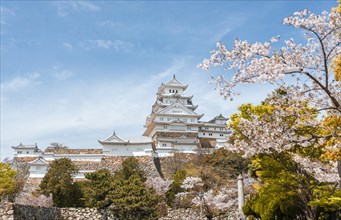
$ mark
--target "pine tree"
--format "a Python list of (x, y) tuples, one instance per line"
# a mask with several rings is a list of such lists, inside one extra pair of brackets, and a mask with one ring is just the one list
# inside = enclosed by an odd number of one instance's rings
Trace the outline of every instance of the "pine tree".
[(120, 219), (157, 219), (159, 215), (159, 205), (160, 199), (153, 189), (147, 189), (145, 185), (146, 178), (144, 172), (140, 168), (137, 159), (132, 157), (127, 159), (123, 161), (122, 165), (122, 169), (114, 175), (114, 190), (110, 192), (108, 197), (112, 203), (110, 207), (111, 211)]
[(42, 194), (47, 195), (52, 194), (53, 198), (53, 202), (55, 206), (60, 207), (73, 207), (82, 206), (81, 201), (80, 203), (81, 192), (78, 184), (75, 184), (72, 177), (78, 173), (78, 168), (72, 163), (70, 159), (65, 158), (61, 158), (51, 162), (47, 173), (44, 177), (42, 181), (39, 186), (41, 190), (39, 190)]

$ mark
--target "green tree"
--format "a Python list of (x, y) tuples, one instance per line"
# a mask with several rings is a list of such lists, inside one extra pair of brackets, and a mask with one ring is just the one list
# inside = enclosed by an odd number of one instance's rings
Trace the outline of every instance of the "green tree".
[(122, 169), (114, 176), (116, 177), (120, 175), (122, 179), (127, 179), (132, 176), (134, 175), (138, 176), (141, 180), (143, 182), (145, 182), (147, 178), (146, 179), (144, 171), (140, 168), (140, 167), (139, 163), (137, 159), (133, 157), (130, 157), (122, 161)]
[(187, 171), (183, 169), (176, 172), (173, 177), (173, 181), (169, 189), (166, 193), (166, 202), (169, 206), (173, 206), (174, 205), (174, 201), (176, 197), (176, 193), (177, 194), (184, 191), (185, 190), (181, 188), (181, 186), (183, 182), (186, 177), (187, 173)]
[(114, 188), (113, 184), (114, 178), (111, 174), (107, 169), (102, 169), (91, 173), (87, 173), (85, 174), (85, 178), (90, 181), (84, 181), (81, 186), (83, 194), (83, 199), (85, 206), (90, 207), (103, 208), (108, 207), (112, 203), (110, 199), (108, 198), (108, 194), (112, 192)]
[[(247, 215), (251, 215), (255, 217), (267, 220), (274, 219), (283, 219), (287, 220), (292, 219), (303, 214), (303, 209), (311, 209), (307, 204), (302, 201), (309, 201), (312, 194), (311, 190), (311, 186), (314, 181), (315, 180), (304, 172), (300, 176), (298, 173), (298, 165), (292, 161), (288, 155), (282, 154), (278, 154), (277, 157), (281, 157), (281, 162), (273, 158), (273, 155), (260, 155), (251, 162), (250, 171), (261, 180), (261, 184), (258, 189), (258, 193), (247, 201), (245, 206), (243, 208), (244, 213)], [(308, 206), (304, 208), (301, 206)]]
[(131, 157), (127, 159), (122, 162), (122, 169), (114, 174), (114, 183), (113, 181), (114, 190), (109, 193), (108, 197), (112, 203), (110, 207), (111, 211), (120, 219), (157, 219), (159, 215), (159, 205), (160, 199), (153, 189), (147, 189), (144, 183), (146, 179), (144, 172), (140, 169), (139, 164), (136, 158)]
[(249, 170), (262, 181), (258, 188), (258, 193), (250, 198), (242, 209), (246, 215), (251, 215), (255, 217), (267, 220), (276, 219), (283, 219), (285, 220), (294, 219), (299, 216), (315, 216), (320, 219), (337, 219), (337, 212), (341, 204), (340, 190), (329, 184), (321, 183), (302, 169), (299, 164), (292, 160), (288, 153), (283, 152), (278, 154), (262, 154), (257, 156), (252, 162)]
[(60, 207), (78, 207), (83, 205), (80, 201), (81, 195), (79, 184), (73, 182), (73, 176), (78, 173), (78, 168), (72, 163), (70, 159), (65, 158), (61, 158), (53, 161), (50, 163), (48, 171), (39, 186), (39, 190), (41, 194), (48, 195), (52, 194), (53, 198), (53, 202), (55, 206)]
[[(239, 147), (243, 145), (243, 151), (253, 154), (251, 169), (254, 175), (260, 179), (262, 184), (258, 188), (257, 195), (249, 200), (244, 211), (248, 214), (265, 219), (291, 219), (295, 216), (301, 215), (308, 219), (316, 219), (322, 216), (336, 216), (336, 207), (340, 207), (339, 191), (336, 187), (335, 175), (331, 172), (333, 167), (329, 160), (338, 160), (339, 151), (329, 150), (325, 146), (336, 146), (339, 141), (340, 127), (339, 116), (326, 116), (321, 120), (317, 119), (316, 109), (309, 107), (306, 101), (302, 100), (293, 105), (291, 97), (287, 95), (287, 90), (282, 87), (276, 91), (260, 105), (256, 106), (249, 104), (243, 105), (239, 108), (240, 113), (232, 116), (229, 126), (235, 131), (229, 141), (231, 145)], [(324, 141), (319, 141), (320, 137), (325, 137)]]
[(222, 148), (221, 148), (211, 154), (208, 154), (204, 159), (204, 165), (212, 167), (214, 172), (215, 172), (220, 176), (223, 178), (236, 178), (239, 174), (244, 173), (247, 171), (248, 161), (240, 156), (239, 154), (232, 152)]
[(16, 171), (15, 171), (10, 168), (10, 164), (8, 164), (0, 162), (0, 199), (5, 195), (9, 195), (13, 193), (14, 193), (16, 187), (16, 183), (15, 179), (14, 179), (16, 175)]

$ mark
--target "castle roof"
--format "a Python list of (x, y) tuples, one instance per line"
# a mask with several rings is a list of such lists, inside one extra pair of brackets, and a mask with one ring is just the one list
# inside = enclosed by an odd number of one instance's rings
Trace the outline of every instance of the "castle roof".
[(115, 131), (111, 136), (104, 140), (98, 140), (99, 143), (104, 144), (126, 144), (124, 145), (133, 144), (138, 144), (143, 143), (141, 144), (148, 143), (152, 143), (152, 140), (150, 138), (146, 137), (131, 138), (127, 140), (119, 138), (116, 134)]
[(42, 159), (44, 158), (40, 156), (38, 158), (30, 162), (29, 163), (29, 164), (40, 165), (45, 165), (49, 164), (46, 160)]
[(176, 87), (179, 88), (183, 88), (185, 90), (188, 86), (189, 85), (184, 85), (177, 80), (175, 76), (176, 75), (173, 75), (173, 79), (168, 82), (164, 84), (162, 83), (158, 90), (158, 94), (162, 94), (163, 90), (166, 88), (172, 87), (172, 88)]
[(25, 145), (21, 143), (20, 144), (16, 146), (12, 146), (13, 149), (38, 149), (37, 143), (36, 143), (33, 145)]
[(209, 123), (213, 123), (217, 120), (226, 120), (227, 122), (228, 118), (225, 117), (221, 114), (219, 114), (219, 115), (215, 117), (211, 120), (210, 119)]
[(186, 87), (188, 85), (184, 85), (177, 80), (174, 74), (172, 79), (173, 80), (171, 80), (164, 85), (171, 86), (179, 86), (184, 87), (182, 86)]

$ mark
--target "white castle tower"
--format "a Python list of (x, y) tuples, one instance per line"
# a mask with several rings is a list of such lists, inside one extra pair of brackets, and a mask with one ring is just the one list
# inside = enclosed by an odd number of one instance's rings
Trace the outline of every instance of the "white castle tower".
[[(145, 125), (146, 130), (143, 135), (152, 138), (154, 145), (154, 150), (161, 156), (175, 150), (186, 153), (196, 153), (202, 145), (201, 145), (199, 137), (205, 138), (205, 143), (209, 142), (207, 139), (214, 141), (216, 143), (210, 145), (211, 148), (216, 147), (217, 139), (220, 139), (226, 141), (227, 134), (228, 132), (225, 127), (227, 118), (222, 117), (221, 115), (209, 122), (203, 122), (199, 121), (203, 114), (196, 113), (195, 110), (198, 106), (194, 106), (192, 102), (193, 96), (186, 95), (184, 93), (188, 86), (181, 83), (176, 79), (174, 75), (172, 80), (165, 84), (162, 83), (157, 92), (157, 99), (154, 105), (153, 104), (151, 114), (147, 117)], [(204, 147), (208, 147), (206, 143)]]
[(197, 138), (199, 127), (203, 124), (198, 121), (204, 114), (197, 114), (194, 110), (198, 107), (193, 105), (192, 100), (192, 96), (185, 95), (184, 92), (188, 86), (182, 84), (176, 79), (174, 75), (172, 80), (165, 84), (161, 84), (156, 95), (157, 95), (157, 99), (154, 105), (153, 104), (151, 114), (147, 117), (145, 125), (146, 130), (143, 135), (153, 139), (155, 146), (155, 150), (160, 154), (169, 152), (173, 150), (178, 150), (184, 152), (192, 152), (197, 150), (198, 142), (198, 138)]

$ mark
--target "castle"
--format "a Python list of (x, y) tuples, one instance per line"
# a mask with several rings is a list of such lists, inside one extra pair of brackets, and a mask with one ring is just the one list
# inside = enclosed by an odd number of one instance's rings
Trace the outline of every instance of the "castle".
[[(146, 118), (144, 135), (137, 139), (123, 139), (117, 136), (115, 132), (107, 139), (97, 141), (104, 147), (101, 149), (71, 149), (60, 147), (49, 147), (44, 151), (38, 148), (37, 144), (33, 145), (24, 145), (20, 143), (18, 146), (13, 146), (15, 158), (29, 161), (30, 169), (30, 177), (43, 177), (47, 171), (48, 163), (53, 160), (65, 157), (75, 161), (90, 161), (97, 162), (101, 161), (103, 157), (120, 156), (141, 156), (162, 157), (172, 155), (175, 151), (186, 153), (207, 153), (223, 146), (228, 136), (231, 132), (226, 128), (227, 119), (220, 114), (208, 122), (200, 121), (203, 115), (195, 112), (197, 105), (193, 105), (192, 98), (194, 97), (184, 93), (188, 86), (179, 82), (174, 75), (172, 79), (167, 83), (163, 84), (158, 88), (156, 100), (152, 107), (150, 115)], [(83, 177), (85, 172), (92, 172), (92, 170), (80, 170), (79, 178)]]

